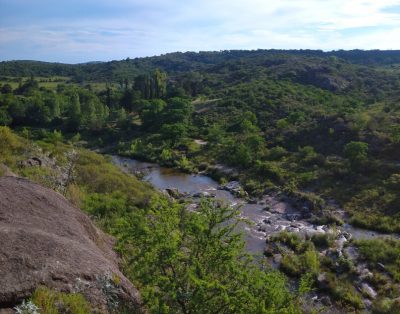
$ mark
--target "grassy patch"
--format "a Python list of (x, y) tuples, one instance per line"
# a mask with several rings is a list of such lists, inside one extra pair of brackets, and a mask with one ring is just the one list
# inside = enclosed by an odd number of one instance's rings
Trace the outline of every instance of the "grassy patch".
[(78, 314), (85, 314), (92, 313), (92, 309), (90, 305), (81, 294), (75, 294), (77, 293), (69, 294), (55, 291), (45, 287), (38, 287), (32, 296), (31, 300), (35, 305), (39, 307), (39, 312), (42, 314), (59, 314), (63, 313)]

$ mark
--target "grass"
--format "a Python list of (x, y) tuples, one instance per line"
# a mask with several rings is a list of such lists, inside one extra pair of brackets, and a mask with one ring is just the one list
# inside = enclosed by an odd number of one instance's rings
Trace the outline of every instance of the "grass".
[(39, 312), (42, 314), (57, 314), (61, 313), (78, 314), (85, 314), (92, 313), (92, 309), (90, 305), (81, 294), (74, 293), (70, 294), (55, 291), (45, 287), (38, 287), (32, 295), (31, 300), (35, 305), (39, 307)]
[[(51, 76), (49, 77), (35, 77), (39, 85), (39, 88), (44, 88), (52, 90), (56, 90), (59, 84), (66, 84), (66, 83), (74, 85), (82, 85), (78, 83), (70, 83), (71, 77), (61, 76)], [(2, 76), (4, 77), (0, 77), (0, 86), (3, 85), (8, 84), (14, 89), (18, 88), (20, 84), (20, 79), (22, 83), (29, 81), (30, 77), (6, 77)], [(94, 92), (98, 92), (106, 89), (107, 85), (114, 89), (118, 89), (118, 84), (110, 84), (103, 82), (84, 82), (83, 85), (89, 85)]]
[(384, 265), (386, 270), (392, 277), (396, 282), (400, 282), (400, 241), (393, 239), (372, 239), (370, 240), (363, 240), (355, 241), (355, 244), (358, 248), (361, 255), (374, 269), (378, 269), (378, 262)]

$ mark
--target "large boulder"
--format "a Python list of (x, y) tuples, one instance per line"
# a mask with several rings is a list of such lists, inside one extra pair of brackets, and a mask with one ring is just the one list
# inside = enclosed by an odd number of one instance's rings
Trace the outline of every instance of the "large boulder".
[(119, 305), (124, 304), (130, 306), (133, 311), (143, 312), (139, 293), (120, 271), (118, 267), (118, 257), (113, 250), (114, 240), (95, 227), (89, 218), (77, 208), (72, 205), (61, 195), (51, 190), (22, 178), (12, 177), (0, 177), (0, 309), (11, 308), (30, 296), (38, 286), (46, 286), (52, 289), (69, 293), (77, 292), (83, 294), (90, 303), (101, 312), (107, 312)]

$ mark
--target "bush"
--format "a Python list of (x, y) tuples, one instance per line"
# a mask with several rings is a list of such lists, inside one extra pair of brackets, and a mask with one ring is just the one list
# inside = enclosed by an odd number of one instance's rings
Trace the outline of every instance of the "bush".
[(288, 246), (288, 247), (296, 252), (300, 250), (302, 246), (303, 242), (299, 235), (296, 233), (289, 232), (285, 231), (282, 231), (277, 235), (272, 238), (272, 241), (275, 241), (280, 242)]
[(327, 273), (327, 277), (328, 283), (327, 290), (338, 303), (345, 307), (349, 309), (355, 310), (364, 309), (364, 304), (360, 295), (353, 286), (347, 281), (337, 277), (333, 274)]
[(381, 215), (369, 212), (370, 213), (352, 213), (350, 221), (351, 224), (357, 227), (389, 233), (400, 232), (400, 220), (396, 217), (383, 216)]
[(287, 253), (283, 255), (280, 266), (281, 270), (290, 276), (294, 276), (298, 277), (308, 272), (314, 274), (318, 273), (320, 266), (318, 252), (312, 249), (308, 249), (302, 254), (297, 254)]
[(38, 306), (41, 314), (56, 314), (60, 313), (81, 314), (85, 314), (92, 313), (91, 307), (89, 304), (81, 294), (68, 294), (51, 290), (45, 287), (38, 287), (35, 291), (31, 298), (31, 302)]
[(330, 234), (314, 234), (311, 238), (311, 240), (315, 245), (317, 248), (322, 249), (326, 249), (332, 246), (334, 242), (334, 236)]
[(358, 248), (361, 256), (372, 264), (373, 267), (376, 267), (377, 263), (382, 263), (386, 265), (386, 269), (392, 276), (396, 281), (400, 282), (400, 241), (393, 239), (374, 239), (370, 240), (360, 240), (355, 242), (355, 244)]
[(22, 147), (23, 146), (22, 141), (19, 137), (12, 132), (10, 128), (2, 126), (0, 126), (0, 153), (2, 153), (5, 151), (11, 151)]

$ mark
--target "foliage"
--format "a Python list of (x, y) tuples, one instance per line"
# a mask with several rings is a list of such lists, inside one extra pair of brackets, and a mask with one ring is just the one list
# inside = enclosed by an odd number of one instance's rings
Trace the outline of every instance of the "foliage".
[(376, 268), (378, 263), (386, 264), (386, 268), (396, 281), (399, 282), (400, 280), (400, 241), (393, 239), (373, 239), (371, 240), (359, 240), (355, 243), (358, 248), (360, 253), (364, 259), (371, 263), (372, 266)]
[[(115, 218), (108, 228), (118, 239), (118, 247), (126, 260), (125, 272), (141, 289), (144, 300), (152, 312), (173, 313), (180, 312), (207, 313), (211, 311), (224, 312), (259, 312), (287, 310), (294, 311), (291, 305), (291, 298), (284, 279), (279, 273), (259, 270), (243, 252), (243, 243), (235, 230), (235, 224), (225, 224), (229, 220), (235, 219), (237, 210), (215, 204), (210, 201), (203, 200), (198, 211), (194, 213), (186, 211), (182, 206), (159, 199), (152, 202), (149, 208), (126, 213), (123, 217)], [(109, 213), (103, 219), (109, 221)]]
[(34, 304), (38, 306), (41, 314), (55, 314), (62, 313), (81, 314), (85, 314), (93, 312), (89, 304), (82, 295), (75, 293), (69, 294), (61, 292), (53, 291), (48, 288), (44, 287), (38, 287), (33, 294), (31, 300)]

